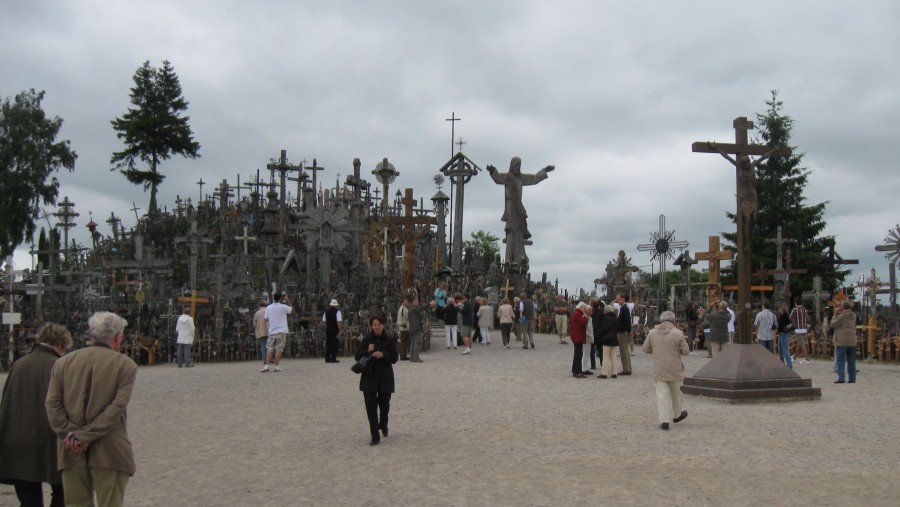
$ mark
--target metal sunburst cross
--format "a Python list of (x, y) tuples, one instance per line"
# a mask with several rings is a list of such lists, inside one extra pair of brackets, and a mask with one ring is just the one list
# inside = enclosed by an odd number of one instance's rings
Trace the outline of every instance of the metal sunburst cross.
[(884, 239), (886, 244), (882, 245), (878, 245), (875, 247), (875, 251), (886, 252), (885, 255), (891, 263), (897, 263), (900, 258), (900, 224), (888, 232), (888, 236)]
[(683, 249), (689, 246), (688, 241), (674, 241), (675, 230), (667, 231), (665, 228), (665, 216), (661, 214), (659, 217), (659, 231), (651, 234), (650, 239), (651, 243), (645, 244), (639, 244), (636, 248), (640, 251), (652, 251), (651, 262), (658, 259), (659, 265), (659, 291), (664, 299), (666, 292), (666, 259), (673, 259), (675, 249)]

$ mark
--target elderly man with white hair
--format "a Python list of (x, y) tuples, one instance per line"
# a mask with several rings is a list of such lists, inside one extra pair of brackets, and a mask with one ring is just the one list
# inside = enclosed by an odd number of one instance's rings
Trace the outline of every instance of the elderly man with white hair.
[(96, 494), (97, 505), (123, 505), (125, 489), (131, 476), (136, 472), (132, 445), (128, 437), (126, 411), (133, 389), (138, 369), (134, 361), (126, 355), (119, 352), (127, 321), (116, 314), (100, 311), (90, 317), (88, 324), (93, 340), (92, 345), (66, 355), (56, 361), (53, 367), (45, 405), (51, 429), (58, 435), (58, 468), (61, 469), (66, 505), (95, 505), (94, 498)]
[[(661, 429), (668, 430), (671, 422), (677, 423), (687, 417), (687, 411), (683, 410), (681, 390), (684, 368), (680, 356), (685, 356), (689, 354), (689, 349), (682, 331), (675, 326), (675, 314), (670, 311), (663, 311), (660, 316), (660, 323), (650, 331), (642, 347), (643, 352), (652, 355), (653, 375), (656, 388), (658, 415)], [(672, 416), (679, 414), (676, 418)]]

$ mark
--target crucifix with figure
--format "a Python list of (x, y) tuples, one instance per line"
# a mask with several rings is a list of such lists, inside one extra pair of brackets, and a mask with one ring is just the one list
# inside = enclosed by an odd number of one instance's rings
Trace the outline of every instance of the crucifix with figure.
[[(436, 219), (432, 217), (422, 216), (417, 217), (413, 215), (413, 209), (417, 202), (413, 196), (412, 188), (406, 188), (403, 199), (399, 202), (404, 205), (404, 215), (400, 217), (385, 217), (384, 222), (390, 226), (404, 244), (403, 259), (402, 285), (404, 290), (415, 287), (415, 278), (417, 265), (416, 248), (417, 241), (430, 229), (431, 225), (436, 225)], [(419, 230), (415, 230), (415, 226), (421, 226)]]
[[(738, 304), (736, 308), (737, 343), (752, 344), (751, 274), (751, 237), (757, 213), (756, 169), (761, 162), (773, 156), (788, 156), (793, 152), (788, 147), (748, 144), (748, 131), (755, 126), (745, 117), (738, 117), (732, 122), (735, 133), (735, 143), (698, 142), (692, 143), (692, 151), (700, 153), (718, 153), (732, 163), (736, 169), (736, 184), (737, 204), (736, 209), (738, 282)], [(759, 156), (755, 161), (751, 161), (750, 156)]]

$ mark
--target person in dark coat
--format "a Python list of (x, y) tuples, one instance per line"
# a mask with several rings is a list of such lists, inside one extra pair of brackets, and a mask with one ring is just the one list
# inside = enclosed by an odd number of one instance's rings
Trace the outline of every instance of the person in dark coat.
[(395, 390), (394, 374), (392, 365), (398, 361), (398, 354), (396, 338), (386, 334), (385, 327), (387, 319), (383, 313), (377, 312), (370, 315), (368, 322), (370, 330), (369, 335), (363, 340), (358, 348), (355, 356), (357, 361), (367, 354), (371, 354), (375, 359), (374, 367), (371, 372), (362, 372), (360, 379), (360, 389), (363, 393), (371, 436), (370, 445), (377, 445), (380, 441), (379, 429), (386, 438), (389, 432), (388, 427), (391, 395)]
[(595, 328), (595, 344), (601, 351), (602, 362), (601, 363), (601, 372), (597, 378), (617, 378), (616, 351), (619, 344), (617, 330), (617, 319), (615, 308), (611, 305), (604, 305), (602, 317)]
[(48, 323), (41, 328), (31, 353), (15, 362), (12, 366), (3, 390), (2, 401), (0, 405), (0, 482), (14, 485), (19, 502), (24, 506), (44, 506), (42, 482), (50, 483), (52, 494), (51, 507), (65, 505), (61, 474), (57, 468), (57, 438), (50, 426), (45, 406), (52, 368), (55, 363), (72, 344), (72, 338), (68, 330), (62, 325)]

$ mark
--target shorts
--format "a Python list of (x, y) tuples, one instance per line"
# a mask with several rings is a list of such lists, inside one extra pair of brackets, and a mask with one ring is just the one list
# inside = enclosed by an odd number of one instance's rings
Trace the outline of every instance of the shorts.
[(567, 331), (568, 325), (568, 316), (561, 314), (555, 314), (555, 323), (557, 330), (557, 335), (565, 335)]
[(271, 351), (282, 352), (285, 346), (286, 341), (288, 333), (277, 333), (269, 335), (267, 345), (267, 351)]
[(462, 337), (471, 337), (472, 335), (473, 327), (471, 326), (463, 325), (459, 325), (458, 330), (459, 328), (459, 332)]

